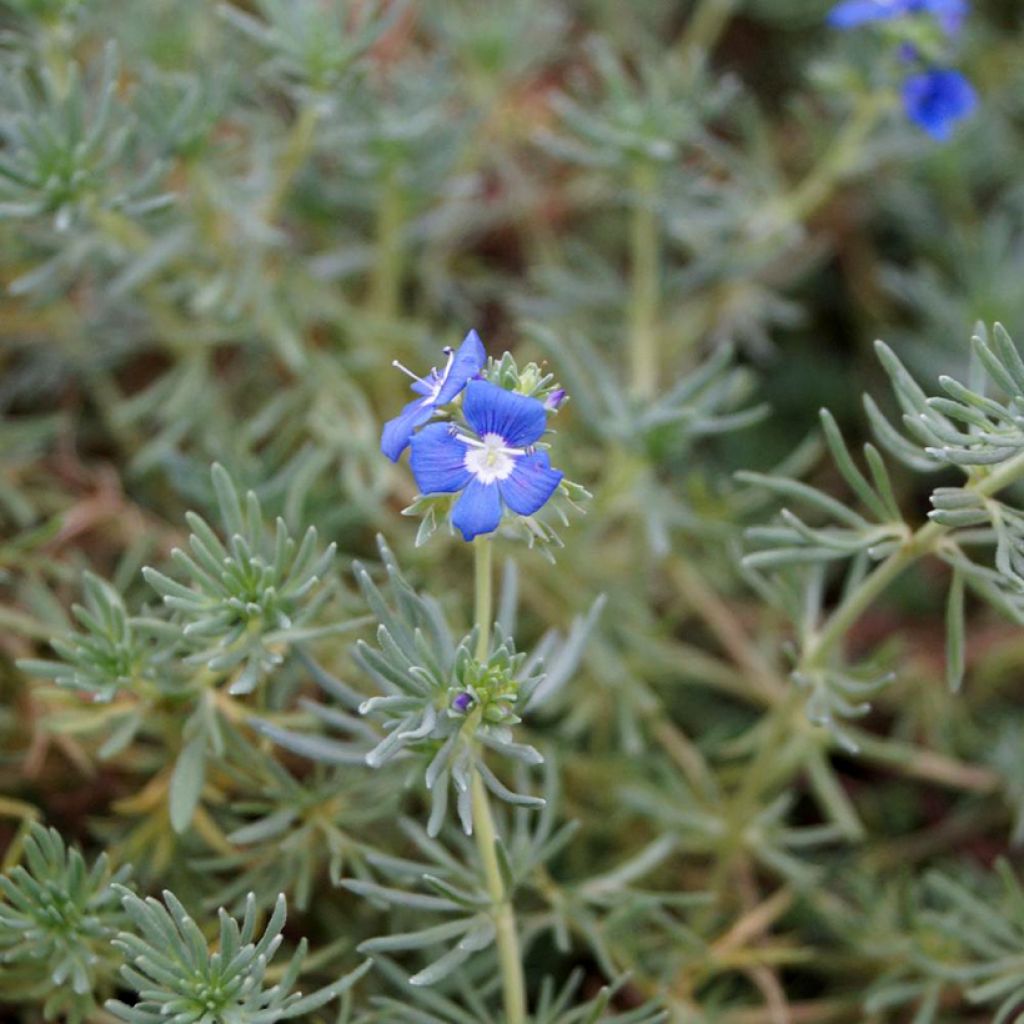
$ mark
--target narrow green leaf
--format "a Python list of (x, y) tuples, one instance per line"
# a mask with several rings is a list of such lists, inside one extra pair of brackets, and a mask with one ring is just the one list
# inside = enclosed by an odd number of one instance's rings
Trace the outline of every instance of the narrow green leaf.
[(179, 834), (187, 831), (199, 801), (205, 777), (206, 749), (206, 735), (201, 733), (188, 742), (179, 755), (171, 779), (169, 794), (169, 811), (172, 828)]
[(951, 692), (958, 692), (962, 684), (965, 667), (965, 649), (964, 584), (963, 573), (954, 567), (948, 595), (946, 611), (946, 677)]

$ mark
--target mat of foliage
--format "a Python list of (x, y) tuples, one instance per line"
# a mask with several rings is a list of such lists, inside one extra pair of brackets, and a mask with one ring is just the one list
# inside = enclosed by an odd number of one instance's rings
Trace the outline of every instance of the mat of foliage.
[[(1024, 1011), (1024, 20), (1017, 4), (893, 0), (3, 0), (0, 4), (0, 1013), (6, 1021), (367, 1024), (962, 1024), (1014, 1020)], [(418, 494), (427, 442), (413, 436), (413, 470), (381, 453), (381, 429), (411, 398), (401, 371), (442, 368), (411, 432), (436, 414), (482, 452), (477, 482), (504, 484), (498, 533), (477, 541), (452, 494)], [(512, 401), (551, 425), (519, 446), (476, 428), (471, 402)], [(475, 330), (486, 347), (465, 394), (428, 397), (443, 376), (444, 352)], [(520, 458), (558, 490), (512, 508)]]

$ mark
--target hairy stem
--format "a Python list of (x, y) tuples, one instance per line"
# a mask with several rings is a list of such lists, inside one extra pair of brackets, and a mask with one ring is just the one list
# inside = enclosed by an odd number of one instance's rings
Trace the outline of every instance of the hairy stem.
[(657, 167), (642, 160), (634, 165), (632, 177), (633, 201), (630, 230), (631, 279), (628, 313), (629, 325), (629, 347), (631, 363), (631, 390), (635, 398), (648, 401), (656, 394), (659, 371), (657, 325), (660, 289), (659, 274), (659, 233), (654, 201), (657, 187)]
[(506, 1024), (523, 1024), (526, 1020), (526, 995), (515, 916), (503, 878), (498, 859), (496, 846), (497, 836), (486, 789), (479, 773), (474, 773), (472, 783), (472, 797), (474, 833), (488, 892), (493, 904), (499, 965), (501, 974)]
[(475, 566), (475, 623), (477, 630), (476, 659), (481, 662), (485, 662), (490, 652), (491, 632), (493, 617), (493, 542), (490, 536), (482, 536), (474, 540)]

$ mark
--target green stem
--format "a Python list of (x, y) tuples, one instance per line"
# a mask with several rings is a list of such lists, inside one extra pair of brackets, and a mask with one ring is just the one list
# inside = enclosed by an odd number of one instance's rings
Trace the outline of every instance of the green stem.
[(266, 196), (264, 207), (264, 217), (268, 223), (275, 219), (280, 206), (287, 194), (296, 175), (305, 161), (313, 145), (315, 131), (319, 118), (319, 111), (316, 105), (310, 104), (300, 110), (285, 143), (274, 181)]
[(376, 249), (369, 294), (370, 308), (382, 318), (393, 318), (398, 310), (402, 279), (402, 230), (404, 218), (404, 205), (402, 191), (393, 169), (384, 178), (379, 196), (376, 215)]
[(736, 0), (700, 0), (688, 23), (681, 39), (680, 46), (684, 60), (688, 61), (693, 57), (704, 57), (712, 51), (728, 23), (736, 6)]
[(43, 42), (43, 57), (58, 96), (62, 99), (67, 97), (70, 86), (70, 31), (67, 23), (61, 19), (46, 26)]
[(495, 827), (486, 790), (480, 774), (475, 771), (471, 786), (474, 832), (488, 893), (492, 901), (496, 934), (496, 941), (505, 1008), (505, 1024), (526, 1024), (526, 1002), (525, 987), (515, 915), (506, 890), (497, 855)]
[(835, 187), (854, 167), (862, 154), (866, 140), (893, 100), (887, 93), (862, 95), (853, 114), (830, 146), (807, 175), (781, 202), (778, 227), (783, 227), (803, 221), (817, 211), (830, 197)]
[[(804, 671), (822, 668), (832, 651), (871, 604), (904, 570), (920, 558), (934, 550), (950, 528), (932, 521), (925, 524), (907, 538), (900, 547), (863, 580), (838, 606), (808, 646), (802, 661)], [(992, 497), (1007, 486), (1024, 477), (1024, 453), (1007, 461), (966, 488), (982, 498)]]
[(475, 563), (475, 621), (477, 633), (476, 659), (482, 663), (486, 661), (490, 652), (491, 631), (493, 618), (493, 542), (490, 536), (480, 536), (474, 541)]
[[(515, 916), (498, 859), (497, 834), (485, 785), (479, 771), (474, 771), (471, 786), (473, 829), (488, 894), (492, 904), (505, 1010), (505, 1024), (526, 1024), (525, 985)], [(482, 536), (474, 540), (475, 562), (475, 623), (477, 630), (476, 658), (481, 663), (488, 658), (493, 614), (493, 542), (490, 536)]]
[(657, 324), (660, 293), (659, 270), (659, 236), (655, 202), (658, 178), (656, 165), (641, 160), (634, 165), (632, 176), (633, 202), (630, 232), (631, 268), (629, 309), (629, 347), (631, 363), (631, 389), (635, 398), (651, 400), (656, 393), (659, 370)]

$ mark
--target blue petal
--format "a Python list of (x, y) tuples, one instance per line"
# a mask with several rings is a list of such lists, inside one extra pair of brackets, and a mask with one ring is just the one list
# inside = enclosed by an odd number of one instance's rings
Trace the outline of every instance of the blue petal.
[(968, 0), (911, 0), (910, 12), (925, 12), (934, 16), (947, 34), (954, 35), (960, 30), (968, 12)]
[(486, 381), (472, 381), (468, 384), (463, 404), (463, 411), (469, 424), (480, 437), (491, 433), (499, 435), (507, 446), (516, 448), (528, 446), (538, 440), (544, 432), (547, 418), (543, 403), (536, 399), (511, 392)]
[(548, 501), (563, 478), (563, 472), (552, 469), (546, 453), (539, 452), (518, 458), (510, 476), (499, 482), (501, 497), (510, 509), (520, 515), (531, 515), (537, 511)]
[(483, 344), (475, 330), (471, 329), (455, 354), (452, 364), (435, 400), (435, 404), (444, 405), (452, 401), (463, 389), (468, 381), (479, 374), (486, 363), (487, 357)]
[(913, 0), (845, 0), (833, 8), (827, 17), (828, 24), (832, 27), (843, 30), (854, 28), (873, 21), (887, 20), (903, 16), (910, 12)]
[(472, 477), (465, 466), (466, 447), (452, 436), (450, 425), (443, 423), (435, 423), (424, 428), (412, 438), (410, 466), (420, 492), (424, 494), (454, 492), (463, 489)]
[(903, 100), (905, 111), (910, 119), (934, 138), (943, 141), (949, 138), (957, 122), (971, 114), (977, 104), (977, 94), (966, 78), (959, 71), (944, 69), (934, 69), (908, 78), (903, 87)]
[(502, 515), (501, 499), (497, 483), (484, 484), (474, 478), (465, 489), (456, 502), (452, 511), (452, 523), (462, 534), (464, 539), (469, 541), (478, 535), (494, 532), (500, 523)]
[(433, 414), (433, 408), (431, 403), (422, 399), (416, 399), (405, 406), (400, 414), (386, 423), (382, 431), (381, 442), (381, 450), (392, 462), (397, 462), (403, 451), (407, 447), (416, 428), (430, 419)]
[(953, 35), (958, 32), (968, 11), (968, 0), (845, 0), (833, 8), (826, 19), (832, 27), (844, 30), (854, 28), (867, 23), (887, 20), (919, 14), (929, 14), (935, 17), (948, 34)]

